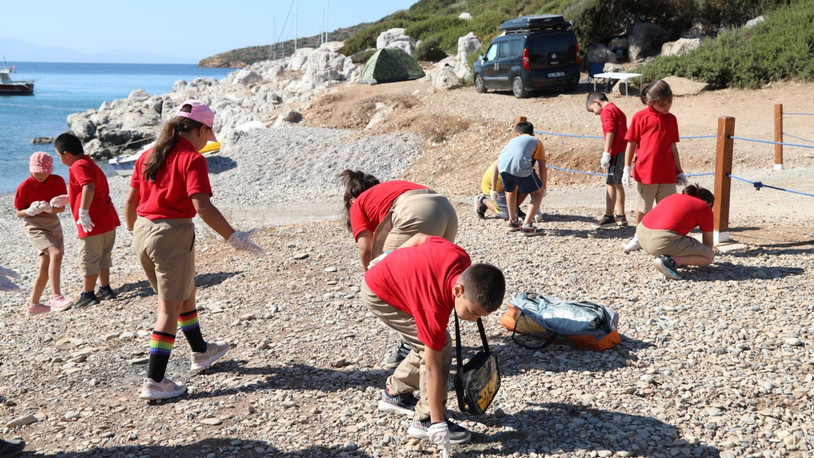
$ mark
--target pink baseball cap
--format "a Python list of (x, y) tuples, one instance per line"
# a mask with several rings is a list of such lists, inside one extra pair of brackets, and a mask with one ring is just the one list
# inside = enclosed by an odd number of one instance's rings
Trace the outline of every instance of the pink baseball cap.
[[(200, 101), (192, 99), (184, 101), (180, 106), (176, 114), (178, 116), (188, 118), (194, 120), (203, 124), (210, 128), (210, 134), (208, 140), (213, 142), (217, 141), (213, 131), (214, 115), (212, 111), (207, 105)], [(180, 111), (184, 105), (191, 105), (191, 112)]]
[(51, 174), (53, 169), (53, 158), (48, 154), (44, 152), (34, 152), (30, 158), (29, 165), (29, 169), (31, 173)]

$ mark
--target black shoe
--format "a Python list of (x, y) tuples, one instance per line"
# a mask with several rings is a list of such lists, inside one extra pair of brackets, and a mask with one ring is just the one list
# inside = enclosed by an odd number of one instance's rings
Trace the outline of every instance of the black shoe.
[(484, 200), (488, 196), (482, 194), (475, 196), (474, 202), (474, 209), (476, 214), (479, 219), (485, 219), (485, 213), (488, 208), (484, 202)]
[(661, 255), (653, 261), (657, 269), (666, 277), (670, 279), (679, 280), (682, 278), (677, 271), (677, 266), (674, 260), (670, 256), (666, 255)]
[(99, 305), (100, 301), (93, 291), (84, 291), (78, 300), (74, 302), (74, 307), (76, 308), (85, 306), (90, 305)]
[(379, 402), (378, 407), (379, 410), (387, 412), (395, 412), (404, 415), (413, 416), (415, 407), (419, 400), (411, 393), (405, 393), (398, 395), (390, 395), (386, 387), (385, 389), (382, 398)]
[(103, 286), (98, 289), (95, 294), (98, 300), (102, 300), (115, 299), (117, 295), (108, 284), (107, 286)]
[(4, 458), (8, 458), (13, 457), (18, 455), (22, 452), (26, 445), (24, 441), (7, 441), (0, 439), (0, 457)]
[[(471, 433), (466, 429), (456, 424), (449, 420), (446, 420), (450, 435), (450, 444), (461, 444), (469, 442), (471, 439)], [(431, 425), (430, 419), (423, 421), (421, 421), (414, 419), (411, 425), (408, 429), (408, 434), (413, 437), (419, 439), (427, 439), (428, 435), (427, 431)]]
[(613, 216), (609, 215), (604, 215), (604, 216), (600, 222), (598, 223), (598, 227), (603, 228), (609, 227), (613, 227), (617, 226), (617, 222), (615, 218)]
[(620, 226), (628, 226), (629, 223), (624, 214), (620, 214), (622, 215), (615, 215), (615, 219), (616, 223)]

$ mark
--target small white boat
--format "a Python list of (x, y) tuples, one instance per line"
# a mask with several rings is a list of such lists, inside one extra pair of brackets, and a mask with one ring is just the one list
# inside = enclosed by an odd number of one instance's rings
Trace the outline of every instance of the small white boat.
[[(150, 142), (137, 152), (130, 155), (118, 156), (113, 158), (108, 161), (111, 166), (119, 176), (131, 176), (133, 173), (135, 163), (142, 154), (154, 146), (154, 142)], [(208, 142), (206, 146), (198, 152), (202, 154), (220, 151), (220, 141), (217, 142)]]

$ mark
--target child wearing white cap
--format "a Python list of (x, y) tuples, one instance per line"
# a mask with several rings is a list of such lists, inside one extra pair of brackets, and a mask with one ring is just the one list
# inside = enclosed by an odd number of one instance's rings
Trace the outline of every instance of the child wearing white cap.
[[(62, 296), (60, 286), (60, 274), (64, 249), (62, 228), (57, 214), (64, 211), (67, 200), (67, 191), (65, 181), (61, 176), (52, 174), (53, 166), (53, 158), (45, 152), (34, 152), (29, 161), (30, 176), (17, 187), (14, 202), (17, 216), (23, 220), (23, 225), (26, 235), (39, 254), (38, 268), (27, 306), (27, 313), (32, 315), (51, 311), (51, 307), (59, 308), (71, 302)], [(47, 283), (50, 283), (52, 295), (49, 306), (40, 302)]]

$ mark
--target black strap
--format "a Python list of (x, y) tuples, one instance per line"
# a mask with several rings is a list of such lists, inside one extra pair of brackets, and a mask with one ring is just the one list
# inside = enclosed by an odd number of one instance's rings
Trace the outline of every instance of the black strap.
[[(456, 351), (457, 369), (459, 372), (462, 371), (462, 351), (460, 339), (459, 319), (456, 311), (453, 309), (455, 321), (456, 347)], [(485, 331), (481, 318), (477, 318), (477, 323), (484, 350), (489, 354), (489, 348)]]
[(519, 345), (525, 348), (532, 349), (541, 349), (546, 347), (552, 343), (557, 337), (557, 334), (551, 333), (549, 337), (545, 339), (542, 345), (538, 346), (534, 346), (525, 344), (515, 337), (515, 334), (517, 329), (517, 325), (524, 313), (522, 309), (516, 308), (520, 313), (517, 317), (515, 321), (515, 325), (512, 331), (512, 340)]

